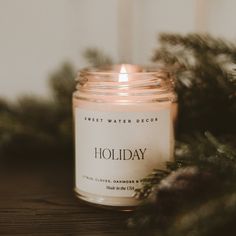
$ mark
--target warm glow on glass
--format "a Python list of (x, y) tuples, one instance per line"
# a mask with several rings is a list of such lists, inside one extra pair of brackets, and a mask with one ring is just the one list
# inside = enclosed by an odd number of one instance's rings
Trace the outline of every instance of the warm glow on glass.
[(128, 75), (124, 65), (122, 65), (121, 68), (119, 75), (119, 82), (127, 82), (128, 80)]

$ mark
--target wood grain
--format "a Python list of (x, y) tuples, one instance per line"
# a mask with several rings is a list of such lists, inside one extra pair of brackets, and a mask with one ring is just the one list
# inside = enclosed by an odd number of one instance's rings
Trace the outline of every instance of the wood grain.
[(126, 221), (131, 213), (118, 212), (96, 208), (88, 205), (77, 199), (73, 191), (73, 161), (62, 158), (25, 158), (16, 157), (5, 159), (8, 161), (3, 161), (0, 170), (0, 235), (46, 235), (50, 236), (57, 235), (69, 235), (90, 236), (97, 235), (101, 236), (112, 235), (130, 236), (137, 234), (126, 227)]

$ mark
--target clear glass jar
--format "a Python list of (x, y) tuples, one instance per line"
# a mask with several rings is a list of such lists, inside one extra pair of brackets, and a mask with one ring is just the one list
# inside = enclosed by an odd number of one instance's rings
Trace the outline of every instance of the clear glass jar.
[(80, 71), (76, 79), (76, 90), (73, 95), (73, 105), (75, 136), (75, 191), (78, 197), (88, 202), (101, 206), (125, 210), (129, 209), (139, 204), (139, 201), (133, 197), (135, 189), (141, 186), (141, 180), (145, 177), (155, 168), (165, 168), (165, 163), (173, 158), (174, 140), (174, 124), (176, 119), (177, 111), (176, 95), (174, 91), (174, 83), (173, 78), (168, 70), (164, 69), (151, 69), (133, 65), (124, 65), (122, 69), (120, 64), (114, 67), (86, 69)]

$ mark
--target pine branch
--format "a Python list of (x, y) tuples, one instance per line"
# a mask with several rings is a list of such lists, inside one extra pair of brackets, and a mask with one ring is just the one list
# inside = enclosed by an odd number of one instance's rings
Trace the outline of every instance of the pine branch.
[(101, 51), (95, 48), (91, 48), (84, 51), (84, 57), (91, 66), (95, 67), (99, 67), (109, 65), (113, 64), (112, 63), (112, 59)]
[(188, 34), (185, 36), (177, 34), (168, 34), (162, 33), (164, 34), (160, 34), (159, 40), (162, 44), (166, 45), (166, 44), (179, 47), (180, 46), (181, 46), (187, 49), (193, 50), (198, 54), (202, 53), (206, 54), (209, 52), (215, 55), (224, 54), (229, 55), (233, 59), (231, 60), (236, 60), (236, 48), (235, 44), (232, 43), (222, 39), (213, 37), (207, 34), (203, 35), (195, 34)]
[(75, 89), (75, 84), (74, 80), (76, 75), (76, 71), (71, 65), (65, 62), (60, 69), (52, 74), (49, 79), (49, 86), (50, 86), (54, 101), (56, 103), (63, 109), (65, 109), (69, 108), (69, 113), (71, 110), (71, 98), (72, 94)]
[[(176, 159), (173, 163), (168, 163), (166, 171), (156, 170), (145, 179), (143, 188), (137, 191), (136, 197), (140, 199), (146, 199), (134, 215), (128, 222), (130, 227), (136, 227), (156, 232), (159, 235), (191, 235), (195, 231), (196, 235), (208, 235), (204, 233), (213, 232), (216, 226), (215, 222), (221, 221), (225, 223), (230, 221), (232, 214), (235, 216), (236, 210), (236, 150), (226, 143), (222, 143), (207, 131), (205, 137), (199, 134), (192, 136), (188, 136), (188, 142), (178, 142), (176, 150)], [(224, 212), (229, 216), (225, 218), (220, 214), (224, 202)], [(201, 224), (204, 224), (204, 221), (209, 223), (206, 227), (197, 227)], [(228, 207), (232, 205), (232, 209)]]
[(236, 65), (236, 46), (229, 42), (206, 35), (202, 35), (192, 34), (184, 36), (173, 34), (162, 34), (160, 37), (161, 46), (156, 51), (153, 57), (154, 62), (167, 66), (172, 70), (176, 77), (176, 89), (179, 99), (179, 132), (187, 132), (190, 130), (198, 130), (203, 132), (209, 130), (215, 133), (236, 133), (236, 126), (233, 124), (236, 119), (236, 71), (235, 73)]
[(73, 142), (72, 137), (72, 109), (71, 100), (72, 92), (74, 89), (74, 82), (75, 72), (72, 66), (66, 63), (57, 71), (52, 75), (49, 81), (51, 88), (53, 99), (42, 99), (41, 97), (31, 96), (22, 96), (14, 103), (9, 103), (4, 100), (0, 100), (0, 151), (3, 156), (19, 156), (19, 158), (27, 153), (28, 155), (32, 154), (32, 158), (38, 155), (46, 156), (46, 153), (49, 157), (53, 152), (55, 156), (67, 154), (65, 156), (72, 155)]

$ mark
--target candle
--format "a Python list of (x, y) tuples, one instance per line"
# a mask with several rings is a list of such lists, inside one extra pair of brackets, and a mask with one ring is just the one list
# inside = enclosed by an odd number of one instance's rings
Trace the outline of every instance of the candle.
[(85, 69), (80, 71), (77, 78), (77, 88), (73, 95), (73, 108), (75, 128), (75, 191), (79, 198), (91, 203), (101, 206), (107, 206), (118, 209), (125, 210), (129, 209), (139, 204), (139, 201), (133, 197), (135, 189), (141, 187), (142, 179), (148, 175), (154, 168), (165, 168), (165, 163), (173, 158), (174, 135), (173, 120), (176, 115), (176, 96), (173, 89), (173, 82), (169, 72), (164, 69), (160, 69), (152, 70), (133, 65), (121, 65), (103, 69), (96, 68), (92, 69)]

